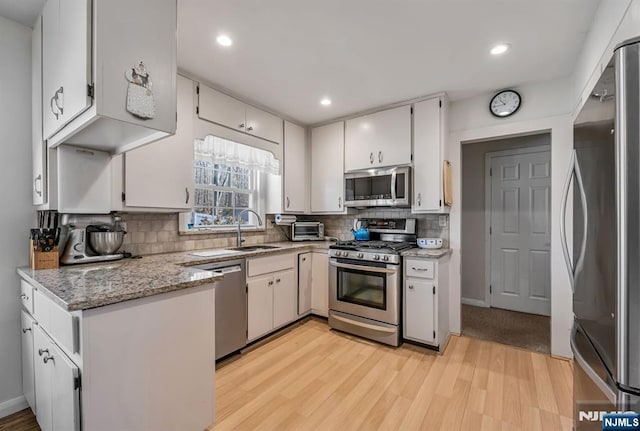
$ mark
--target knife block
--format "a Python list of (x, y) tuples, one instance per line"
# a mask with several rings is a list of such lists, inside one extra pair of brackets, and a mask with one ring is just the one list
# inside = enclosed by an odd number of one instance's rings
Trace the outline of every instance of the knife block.
[(33, 240), (30, 240), (30, 267), (35, 270), (46, 269), (55, 269), (59, 267), (59, 255), (57, 246), (53, 247), (52, 251), (47, 252), (39, 251), (34, 245)]

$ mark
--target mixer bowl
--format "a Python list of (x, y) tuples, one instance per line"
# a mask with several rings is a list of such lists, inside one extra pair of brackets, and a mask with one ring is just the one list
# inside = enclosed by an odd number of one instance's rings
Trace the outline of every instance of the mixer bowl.
[(109, 255), (115, 253), (122, 245), (124, 238), (125, 232), (121, 231), (105, 231), (101, 232), (88, 232), (88, 236), (89, 244), (92, 250), (99, 255)]

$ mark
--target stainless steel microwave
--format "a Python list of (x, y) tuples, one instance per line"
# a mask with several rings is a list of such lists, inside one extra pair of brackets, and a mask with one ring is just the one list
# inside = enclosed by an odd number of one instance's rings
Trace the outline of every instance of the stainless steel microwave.
[(317, 240), (324, 240), (325, 235), (324, 230), (324, 224), (320, 222), (303, 221), (301, 222), (295, 222), (291, 224), (291, 240), (294, 241)]
[(380, 169), (373, 169), (364, 171), (345, 173), (345, 206), (350, 207), (373, 207), (377, 206), (390, 207), (410, 207), (410, 202), (411, 168), (407, 166), (405, 167), (399, 167)]

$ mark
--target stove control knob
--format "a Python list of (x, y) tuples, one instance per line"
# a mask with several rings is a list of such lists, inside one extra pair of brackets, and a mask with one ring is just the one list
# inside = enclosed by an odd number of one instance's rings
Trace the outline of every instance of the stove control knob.
[(380, 256), (378, 255), (374, 255), (373, 258), (375, 260), (380, 260)]
[(363, 258), (364, 256), (364, 254), (362, 253), (358, 253), (357, 256), (359, 258)]
[(389, 259), (389, 257), (385, 255), (383, 258), (384, 261), (388, 261)]
[(336, 257), (339, 257), (341, 253), (339, 252), (341, 251), (335, 251), (334, 254)]
[(342, 253), (343, 257), (346, 257), (350, 254), (348, 252), (344, 252)]

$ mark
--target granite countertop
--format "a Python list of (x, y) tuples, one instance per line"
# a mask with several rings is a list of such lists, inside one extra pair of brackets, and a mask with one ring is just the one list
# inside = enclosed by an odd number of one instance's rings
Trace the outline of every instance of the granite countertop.
[(161, 254), (145, 256), (139, 259), (125, 259), (111, 262), (65, 266), (56, 269), (44, 270), (34, 270), (28, 267), (21, 267), (17, 269), (19, 275), (35, 286), (67, 311), (77, 311), (109, 305), (129, 300), (151, 296), (214, 282), (223, 279), (214, 273), (190, 267), (190, 266), (236, 259), (254, 257), (265, 255), (317, 249), (326, 250), (332, 242), (326, 241), (316, 242), (284, 242), (264, 244), (279, 247), (274, 249), (251, 251), (244, 251), (208, 257), (193, 256), (197, 251)]
[(451, 253), (452, 249), (449, 248), (431, 249), (414, 248), (400, 253), (404, 257), (408, 257), (431, 258), (439, 258), (447, 255)]

